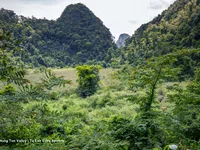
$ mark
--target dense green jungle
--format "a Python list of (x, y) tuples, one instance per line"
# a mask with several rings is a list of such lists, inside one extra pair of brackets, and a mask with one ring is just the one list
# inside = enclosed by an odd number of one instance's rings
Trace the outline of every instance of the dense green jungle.
[(30, 18), (19, 16), (13, 11), (0, 8), (0, 150), (10, 149), (45, 150), (171, 150), (200, 150), (200, 0), (176, 0), (173, 4), (150, 22), (139, 27), (131, 37), (127, 39), (124, 47), (117, 47), (109, 30), (97, 16), (82, 3), (68, 5), (57, 20), (38, 19), (34, 17)]

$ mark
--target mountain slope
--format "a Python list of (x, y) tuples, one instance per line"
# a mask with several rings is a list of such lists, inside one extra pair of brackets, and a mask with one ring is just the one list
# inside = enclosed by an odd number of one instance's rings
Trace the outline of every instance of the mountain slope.
[[(86, 59), (90, 59), (94, 58), (98, 60), (103, 60), (104, 56), (104, 55), (108, 49), (111, 45), (112, 40), (111, 38), (112, 36), (107, 28), (103, 25), (102, 21), (98, 18), (86, 7), (82, 4), (78, 4), (74, 5), (70, 5), (66, 8), (57, 22), (57, 25), (61, 30), (65, 34), (63, 38), (69, 42), (74, 43), (70, 45), (70, 53), (73, 54), (77, 54), (77, 52), (79, 52), (78, 54), (84, 63)], [(97, 45), (99, 46), (94, 46)]]
[(143, 24), (127, 42), (126, 48), (129, 52), (129, 58), (130, 64), (139, 59), (148, 59), (149, 57), (163, 55), (174, 51), (175, 50), (186, 48), (188, 49), (200, 47), (200, 0), (177, 0), (166, 10), (160, 15), (159, 15), (150, 22), (146, 24)]
[(110, 33), (109, 29), (104, 26), (102, 21), (93, 14), (85, 5), (79, 3), (77, 4), (67, 6), (61, 15), (56, 21), (52, 20), (32, 18), (28, 18), (21, 16), (16, 15), (13, 11), (2, 9), (0, 11), (0, 25), (3, 30), (9, 31), (13, 33), (16, 38), (20, 38), (24, 39), (22, 46), (29, 52), (26, 54), (24, 54), (23, 60), (35, 66), (43, 65), (49, 67), (58, 66), (63, 67), (67, 65), (73, 65), (83, 63), (85, 63), (90, 60), (100, 61), (104, 60), (104, 58), (109, 48), (115, 46), (113, 42), (111, 33)]

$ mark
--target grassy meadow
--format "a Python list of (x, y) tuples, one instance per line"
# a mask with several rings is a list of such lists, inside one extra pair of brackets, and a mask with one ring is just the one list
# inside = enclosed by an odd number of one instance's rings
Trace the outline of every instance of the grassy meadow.
[[(31, 107), (39, 103), (44, 103), (48, 102), (48, 105), (51, 110), (56, 111), (63, 111), (63, 105), (67, 105), (68, 106), (67, 110), (75, 111), (85, 109), (89, 109), (93, 105), (95, 105), (95, 109), (91, 111), (87, 110), (87, 114), (91, 117), (98, 118), (102, 118), (105, 111), (106, 110), (101, 108), (105, 106), (107, 110), (108, 109), (110, 114), (114, 113), (115, 115), (116, 111), (120, 111), (118, 113), (123, 115), (123, 112), (128, 115), (127, 118), (131, 113), (135, 114), (135, 110), (133, 109), (137, 106), (131, 106), (129, 101), (123, 101), (126, 99), (117, 99), (120, 97), (127, 96), (125, 95), (129, 95), (133, 92), (132, 91), (122, 90), (119, 91), (118, 89), (120, 85), (118, 80), (112, 78), (112, 74), (117, 70), (115, 69), (109, 68), (100, 70), (100, 88), (95, 95), (89, 97), (85, 99), (82, 98), (75, 93), (75, 89), (78, 87), (77, 80), (76, 69), (74, 68), (69, 68), (65, 69), (53, 69), (53, 71), (56, 75), (57, 76), (61, 76), (65, 79), (71, 80), (73, 82), (69, 85), (64, 86), (66, 87), (60, 86), (62, 87), (54, 87), (50, 92), (60, 93), (59, 99), (55, 100), (48, 100), (43, 102), (33, 101), (29, 102), (28, 104), (24, 104), (24, 107)], [(35, 83), (40, 82), (44, 75), (44, 72), (40, 72), (37, 70), (29, 70), (28, 74), (25, 77), (33, 83)], [(108, 99), (104, 101), (99, 99)]]
[[(120, 81), (112, 77), (113, 73), (114, 73), (118, 70), (111, 68), (101, 69), (99, 73), (100, 73), (100, 87), (96, 94), (85, 99), (82, 98), (75, 93), (75, 89), (78, 87), (77, 80), (76, 69), (74, 68), (65, 68), (63, 69), (52, 69), (54, 73), (55, 73), (57, 77), (61, 76), (65, 79), (73, 82), (69, 85), (59, 87), (55, 87), (49, 92), (56, 92), (61, 94), (57, 97), (59, 97), (56, 101), (48, 100), (48, 106), (49, 106), (51, 110), (57, 110), (62, 111), (62, 106), (66, 104), (71, 102), (72, 106), (70, 107), (74, 108), (75, 106), (79, 107), (80, 105), (84, 107), (89, 105), (88, 103), (95, 99), (105, 97), (103, 98), (108, 97), (108, 104), (110, 100), (112, 104), (113, 105), (106, 105), (106, 107), (110, 109), (110, 106), (113, 110), (113, 114), (117, 113), (115, 112), (119, 110), (120, 110), (118, 113), (124, 112), (129, 115), (134, 114), (135, 115), (137, 106), (128, 101), (126, 97), (130, 95), (134, 95), (139, 97), (145, 93), (141, 90), (135, 91), (130, 90), (126, 88), (126, 85), (121, 85)], [(44, 73), (43, 71), (35, 70), (28, 70), (28, 74), (25, 77), (33, 83), (37, 83), (42, 81), (40, 80), (44, 77)], [(168, 95), (166, 94), (171, 92), (170, 91), (166, 89), (166, 84), (161, 84), (163, 85), (158, 85), (159, 88), (157, 90), (158, 97), (157, 100), (159, 101), (163, 94)], [(158, 103), (159, 109), (163, 106), (168, 106), (167, 100), (167, 96), (165, 96), (165, 100), (160, 103)], [(36, 101), (32, 101), (27, 104), (23, 106), (28, 107), (36, 104), (41, 102)], [(186, 83), (185, 82), (180, 85), (185, 87)], [(106, 111), (101, 109), (101, 107), (100, 106), (100, 110), (94, 110), (97, 111)], [(74, 109), (75, 111), (80, 109)], [(167, 83), (170, 84), (175, 84), (173, 83)], [(163, 92), (160, 94), (161, 90)], [(130, 113), (126, 113), (129, 112), (130, 110)]]
[[(53, 71), (56, 75), (57, 76), (62, 76), (65, 78), (63, 79), (68, 79), (72, 81), (72, 85), (77, 86), (77, 81), (76, 83), (77, 77), (76, 73), (77, 73), (75, 68), (64, 68), (62, 69), (52, 69)], [(111, 82), (110, 78), (111, 79), (112, 72), (113, 73), (117, 70), (112, 68), (111, 68), (107, 68), (105, 69), (101, 69), (100, 71), (100, 75), (101, 83), (99, 83), (103, 86), (107, 86), (113, 84), (114, 84), (114, 83), (113, 79)], [(27, 74), (26, 77), (29, 80), (34, 83), (42, 81), (41, 80), (41, 79), (44, 75), (44, 70), (34, 69), (29, 69)]]
[[(49, 92), (56, 96), (52, 96), (52, 99), (42, 101), (32, 100), (27, 103), (24, 103), (23, 106), (25, 109), (29, 109), (37, 105), (47, 104), (50, 111), (58, 111), (63, 112), (67, 110), (68, 113), (76, 113), (80, 112), (85, 114), (89, 118), (93, 120), (112, 117), (113, 115), (117, 115), (125, 117), (134, 117), (136, 115), (136, 111), (139, 107), (137, 105), (132, 103), (128, 98), (131, 94), (137, 97), (141, 97), (145, 94), (143, 90), (134, 91), (127, 89), (126, 85), (122, 85), (120, 81), (112, 77), (113, 73), (114, 73), (118, 70), (112, 68), (100, 69), (100, 87), (96, 94), (84, 99), (77, 95), (75, 91), (78, 85), (77, 82), (77, 77), (76, 73), (77, 73), (75, 68), (64, 68), (62, 69), (51, 69), (57, 77), (61, 76), (65, 79), (73, 82), (69, 85), (58, 87), (54, 87)], [(157, 94), (157, 100), (158, 102), (155, 107), (161, 111), (163, 106), (168, 108), (170, 110), (171, 105), (167, 101), (167, 94), (171, 94), (171, 91), (167, 90), (166, 85), (172, 85), (176, 83), (167, 83), (165, 84), (158, 85)], [(44, 76), (44, 70), (34, 69), (29, 69), (25, 78), (29, 80), (33, 84), (41, 82), (41, 80)], [(188, 84), (185, 82), (180, 85), (184, 87)], [(162, 102), (158, 101), (165, 95)], [(19, 86), (14, 85), (17, 89)], [(64, 110), (66, 105), (67, 109)]]

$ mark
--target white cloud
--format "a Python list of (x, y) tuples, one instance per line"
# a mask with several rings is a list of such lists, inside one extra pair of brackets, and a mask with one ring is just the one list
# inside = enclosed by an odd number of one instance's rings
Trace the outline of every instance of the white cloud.
[(129, 20), (128, 22), (132, 24), (137, 24), (139, 22), (136, 20)]
[(49, 5), (58, 4), (62, 2), (63, 1), (65, 0), (18, 0), (21, 2), (27, 4), (36, 4)]
[(174, 0), (150, 0), (149, 3), (149, 7), (147, 7), (154, 10), (163, 9), (164, 7), (164, 9), (168, 7), (173, 1), (174, 3)]

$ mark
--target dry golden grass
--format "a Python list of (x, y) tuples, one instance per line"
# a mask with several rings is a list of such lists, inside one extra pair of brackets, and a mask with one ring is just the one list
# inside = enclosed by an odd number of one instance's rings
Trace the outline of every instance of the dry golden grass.
[[(70, 85), (66, 85), (66, 87), (57, 87), (53, 88), (53, 90), (58, 91), (63, 91), (68, 90), (72, 88), (76, 88), (78, 84), (77, 84), (76, 80), (77, 81), (76, 69), (74, 68), (64, 68), (62, 69), (52, 69), (54, 73), (55, 73), (57, 77), (62, 76), (67, 80), (71, 80), (72, 82), (72, 84)], [(112, 85), (117, 82), (115, 80), (111, 78), (111, 74), (115, 72), (116, 70), (117, 69), (108, 68), (104, 69), (101, 69), (100, 72), (100, 85), (101, 87), (105, 87), (111, 85)], [(45, 73), (40, 71), (37, 69), (30, 69), (26, 71), (28, 72), (27, 75), (24, 77), (27, 79), (32, 83), (40, 83), (42, 78), (44, 78), (45, 74)], [(3, 83), (0, 83), (0, 89), (4, 87)], [(17, 89), (18, 89), (18, 86), (16, 85), (13, 86)]]
[(63, 79), (71, 80), (74, 85), (77, 85), (76, 81), (77, 79), (76, 73), (77, 73), (75, 68), (69, 68), (65, 69), (53, 69), (53, 71), (56, 75), (57, 76), (62, 76), (65, 78)]
[[(56, 75), (57, 76), (63, 76), (64, 78), (65, 79), (70, 80), (72, 81), (72, 85), (77, 86), (77, 84), (76, 79), (77, 81), (76, 69), (74, 68), (65, 68), (63, 69), (53, 69), (53, 71)], [(115, 69), (109, 68), (105, 68), (107, 69), (101, 69), (100, 72), (100, 76), (101, 84), (102, 86), (106, 86), (110, 84), (112, 82), (111, 79), (110, 75), (114, 72), (115, 72)], [(29, 70), (29, 74), (27, 76), (26, 74), (26, 78), (30, 80), (31, 82), (36, 83), (41, 81), (41, 77), (42, 78), (44, 77), (44, 73), (39, 72), (34, 70)]]

